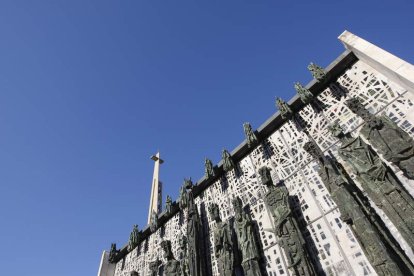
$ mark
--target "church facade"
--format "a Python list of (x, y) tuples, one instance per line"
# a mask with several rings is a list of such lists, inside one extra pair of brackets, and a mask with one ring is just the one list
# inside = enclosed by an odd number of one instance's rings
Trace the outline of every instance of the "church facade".
[(207, 275), (253, 275), (414, 275), (414, 66), (347, 31), (338, 37), (347, 49), (325, 69), (311, 63), (308, 68), (314, 79), (306, 85), (295, 84), (297, 95), (289, 101), (277, 100), (278, 111), (255, 131), (247, 122), (242, 128), (247, 138), (233, 151), (223, 151), (221, 163), (215, 165), (206, 159), (204, 177), (194, 183), (189, 179), (182, 184), (178, 201), (168, 203), (165, 210), (151, 219), (150, 225), (140, 230), (134, 227), (124, 247), (118, 248), (113, 244), (108, 252), (103, 253), (98, 276), (161, 275), (171, 276), (180, 275), (202, 276)]

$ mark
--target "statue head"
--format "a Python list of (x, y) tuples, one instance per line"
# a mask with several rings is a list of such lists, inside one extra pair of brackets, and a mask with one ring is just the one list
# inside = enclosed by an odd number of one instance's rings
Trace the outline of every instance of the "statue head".
[(356, 98), (354, 97), (351, 98), (345, 101), (345, 105), (353, 112), (358, 115), (362, 116), (366, 114), (367, 111), (363, 104)]
[(303, 149), (307, 152), (314, 158), (320, 161), (322, 160), (324, 156), (321, 149), (312, 141), (307, 141), (303, 147)]
[(188, 179), (185, 178), (184, 181), (184, 187), (189, 190), (192, 189), (193, 185), (191, 178), (191, 177)]
[(272, 180), (270, 171), (271, 169), (265, 166), (263, 167), (261, 167), (258, 171), (259, 174), (262, 182), (264, 186), (269, 186), (273, 185), (273, 181)]
[(173, 256), (171, 248), (171, 242), (168, 240), (163, 240), (161, 243), (161, 248), (163, 249), (164, 253), (164, 257), (168, 260), (174, 259), (173, 258)]
[(243, 218), (243, 205), (241, 199), (238, 197), (237, 197), (232, 200), (234, 201), (232, 201), (235, 213), (235, 218), (237, 221), (241, 221)]
[(383, 125), (382, 124), (381, 120), (377, 118), (367, 110), (363, 104), (357, 98), (353, 97), (353, 98), (348, 99), (345, 103), (348, 108), (353, 112), (359, 116), (371, 127), (380, 127)]
[(211, 218), (217, 222), (221, 221), (220, 215), (219, 208), (217, 204), (213, 203), (214, 204), (211, 204), (208, 208)]

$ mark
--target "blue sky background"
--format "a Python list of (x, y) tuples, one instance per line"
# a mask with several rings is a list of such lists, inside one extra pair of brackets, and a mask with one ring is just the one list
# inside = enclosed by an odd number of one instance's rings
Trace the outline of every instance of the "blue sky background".
[(153, 164), (149, 157), (159, 149), (165, 161), (161, 171), (165, 194), (170, 194), (175, 199), (184, 176), (198, 179), (202, 176), (204, 156), (218, 163), (222, 148), (233, 149), (244, 139), (242, 123), (248, 120), (255, 129), (275, 112), (274, 99), (276, 95), (288, 100), (294, 95), (293, 82), (299, 81), (305, 84), (312, 79), (306, 68), (310, 61), (326, 66), (345, 50), (337, 37), (346, 29), (413, 63), (413, 1), (306, 1), (302, 4), (284, 1), (165, 1), (124, 0), (112, 1), (37, 1), (1, 0), (0, 5), (0, 197), (1, 275), (68, 276), (83, 276), (96, 275), (102, 250), (109, 249), (111, 241), (121, 246), (126, 243), (133, 224), (145, 226), (148, 207)]

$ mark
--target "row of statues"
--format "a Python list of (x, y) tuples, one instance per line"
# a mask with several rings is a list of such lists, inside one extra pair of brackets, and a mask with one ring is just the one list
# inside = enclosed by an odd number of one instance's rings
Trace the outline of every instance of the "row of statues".
[[(348, 133), (344, 133), (338, 123), (330, 126), (331, 133), (339, 140), (338, 156), (351, 168), (367, 197), (359, 189), (348, 176), (341, 163), (331, 156), (326, 156), (313, 141), (305, 144), (304, 148), (319, 164), (318, 174), (338, 207), (343, 221), (348, 224), (358, 240), (368, 259), (378, 275), (405, 275), (406, 268), (413, 269), (409, 261), (405, 263), (405, 270), (401, 268), (400, 261), (406, 260), (400, 247), (389, 240), (378, 222), (379, 218), (370, 204), (368, 198), (385, 213), (410, 247), (414, 250), (414, 200), (404, 187), (391, 169), (382, 158), (399, 168), (405, 177), (414, 180), (414, 140), (386, 116), (371, 114), (357, 98), (351, 98), (345, 102), (349, 109), (364, 120), (359, 136), (353, 137)], [(214, 255), (218, 263), (219, 274), (226, 276), (234, 275), (238, 263), (245, 276), (262, 275), (260, 264), (260, 247), (255, 235), (255, 224), (245, 210), (239, 197), (232, 201), (235, 212), (234, 218), (225, 222), (221, 221), (219, 207), (215, 204), (209, 206), (210, 216), (216, 223), (213, 231), (214, 243)], [(278, 237), (278, 242), (285, 254), (292, 275), (316, 275), (317, 271), (297, 221), (293, 214), (289, 201), (289, 193), (285, 186), (273, 184), (269, 168), (263, 167), (258, 170), (261, 181), (267, 188), (263, 200), (272, 218), (274, 234)], [(161, 246), (167, 261), (164, 265), (164, 274), (168, 276), (183, 275), (206, 276), (206, 268), (204, 252), (202, 223), (194, 199), (191, 178), (181, 187), (178, 205), (181, 210), (187, 209), (187, 235), (180, 238), (180, 246), (181, 252), (177, 261), (172, 254), (170, 241), (162, 241)], [(258, 143), (257, 135), (247, 122), (243, 126), (248, 147), (251, 148)], [(222, 155), (223, 171), (228, 172), (238, 167), (227, 150), (223, 150)], [(295, 87), (302, 102), (306, 104), (313, 100), (313, 94), (299, 83), (295, 83)], [(278, 98), (276, 103), (283, 119), (291, 119), (293, 112), (287, 103)], [(320, 67), (311, 63), (309, 69), (317, 81), (322, 82), (326, 79), (326, 72)], [(128, 252), (139, 244), (139, 231), (135, 224), (128, 243)], [(205, 159), (205, 179), (218, 176), (210, 159)], [(113, 243), (111, 247), (110, 260), (115, 260), (119, 251)], [(173, 202), (168, 195), (166, 203), (166, 211), (171, 215)], [(154, 215), (150, 229), (154, 232), (157, 228), (157, 214)], [(160, 267), (161, 263), (157, 260), (151, 263), (154, 272)]]

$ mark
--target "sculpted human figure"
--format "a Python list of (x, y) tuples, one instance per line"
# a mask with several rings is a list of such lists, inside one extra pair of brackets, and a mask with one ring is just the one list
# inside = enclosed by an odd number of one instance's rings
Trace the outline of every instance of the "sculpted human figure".
[(164, 252), (164, 257), (165, 257), (167, 261), (164, 266), (164, 275), (167, 276), (180, 276), (181, 274), (180, 262), (176, 260), (175, 259), (172, 252), (171, 247), (171, 243), (169, 240), (165, 240), (161, 242), (161, 246)]
[(292, 111), (288, 104), (280, 98), (277, 98), (276, 101), (276, 105), (281, 114), (282, 118), (286, 119), (290, 119), (292, 116)]
[(181, 270), (182, 276), (189, 276), (188, 258), (187, 255), (187, 239), (185, 235), (181, 235), (179, 238), (179, 246), (180, 250), (179, 257)]
[(368, 140), (373, 147), (375, 149), (387, 160), (399, 167), (407, 178), (414, 179), (414, 140), (403, 130), (386, 116), (375, 116), (368, 111), (359, 100), (355, 98), (351, 98), (346, 103), (350, 110), (360, 116), (366, 123), (362, 128), (360, 134)]
[(313, 94), (301, 84), (298, 82), (297, 81), (294, 85), (294, 87), (300, 98), (303, 103), (306, 104), (310, 103), (313, 99)]
[(212, 162), (212, 161), (206, 158), (205, 159), (205, 177), (208, 179), (215, 176), (214, 169)]
[(326, 71), (321, 67), (311, 62), (308, 66), (308, 69), (314, 78), (315, 79), (320, 82), (325, 80), (326, 78)]
[(279, 238), (279, 244), (283, 249), (287, 258), (289, 267), (292, 271), (294, 275), (316, 275), (312, 264), (309, 258), (309, 254), (306, 249), (305, 241), (295, 219), (292, 215), (292, 212), (288, 201), (289, 197), (287, 188), (283, 185), (274, 186), (270, 173), (270, 169), (266, 167), (259, 168), (259, 173), (262, 183), (267, 187), (267, 191), (264, 197), (264, 201), (272, 216), (275, 226), (275, 233)]
[(159, 272), (159, 266), (161, 265), (161, 261), (157, 259), (156, 260), (149, 263), (149, 271), (150, 275), (148, 276), (158, 276)]
[(190, 180), (185, 180), (185, 187), (191, 191), (188, 193), (187, 224), (187, 229), (188, 251), (188, 259), (189, 271), (191, 276), (205, 276), (204, 255), (202, 249), (202, 245), (203, 239), (202, 234), (201, 221), (199, 216), (197, 207), (194, 201), (193, 192), (193, 187), (192, 183), (190, 178)]
[(110, 263), (116, 262), (115, 261), (115, 260), (119, 252), (120, 251), (116, 249), (116, 243), (112, 243), (111, 245), (111, 249), (110, 250), (108, 259)]
[(259, 262), (260, 256), (256, 239), (254, 233), (254, 226), (252, 221), (250, 217), (244, 212), (241, 200), (238, 196), (232, 201), (235, 212), (235, 216), (234, 229), (236, 234), (238, 246), (241, 252), (242, 264), (243, 271), (245, 276), (261, 276), (262, 274), (259, 266)]
[(402, 236), (412, 249), (414, 246), (414, 200), (404, 189), (394, 174), (382, 161), (372, 148), (362, 140), (359, 136), (355, 138), (349, 134), (344, 134), (339, 125), (335, 124), (331, 128), (332, 133), (341, 141), (341, 145), (338, 150), (339, 156), (352, 167), (355, 174), (362, 187), (376, 205), (383, 210), (388, 217), (398, 229)]
[(168, 195), (167, 194), (166, 201), (166, 211), (169, 215), (172, 211), (172, 200), (170, 196)]
[(235, 166), (230, 154), (227, 150), (223, 149), (222, 153), (223, 167), (224, 171), (228, 172), (232, 170)]
[(185, 181), (184, 183), (180, 189), (179, 200), (179, 208), (182, 210), (187, 207), (188, 203), (188, 195), (185, 186)]
[(212, 204), (209, 208), (209, 210), (211, 217), (216, 223), (215, 229), (213, 230), (214, 244), (214, 254), (218, 262), (218, 268), (220, 276), (233, 276), (234, 270), (234, 266), (233, 245), (231, 231), (228, 224), (222, 221), (220, 217), (219, 208), (217, 204)]
[(139, 243), (139, 234), (138, 225), (134, 225), (129, 238), (128, 245), (128, 250), (129, 252), (133, 250)]
[[(370, 213), (371, 207), (368, 202), (362, 199), (357, 199), (352, 196), (353, 187), (349, 184), (344, 176), (341, 172), (335, 160), (325, 157), (320, 149), (313, 142), (309, 142), (304, 145), (304, 149), (316, 159), (320, 166), (318, 173), (321, 178), (323, 183), (329, 192), (333, 200), (336, 203), (341, 214), (341, 219), (346, 223), (350, 225), (353, 232), (358, 240), (368, 259), (378, 275), (403, 275), (392, 257), (392, 253), (387, 250), (376, 228), (372, 225), (371, 221), (366, 216)], [(365, 205), (358, 204), (357, 200)], [(362, 208), (365, 208), (365, 214)]]
[(255, 145), (258, 141), (258, 140), (255, 133), (254, 133), (250, 124), (246, 122), (246, 123), (243, 124), (244, 131), (245, 135), (248, 145), (249, 148)]
[(152, 213), (150, 227), (151, 232), (155, 232), (157, 230), (158, 224), (158, 214), (154, 211), (152, 211)]

